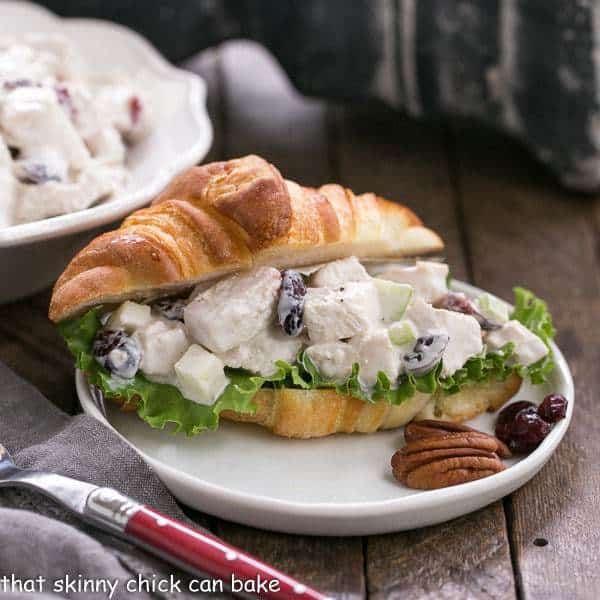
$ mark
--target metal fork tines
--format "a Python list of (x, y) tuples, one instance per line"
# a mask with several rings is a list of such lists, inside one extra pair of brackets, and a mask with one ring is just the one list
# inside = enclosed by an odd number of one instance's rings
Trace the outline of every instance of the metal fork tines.
[(101, 389), (93, 385), (89, 386), (90, 393), (92, 400), (95, 405), (99, 410), (104, 417), (107, 417), (104, 395)]
[(56, 500), (69, 509), (83, 515), (87, 497), (97, 486), (52, 473), (19, 468), (15, 464), (6, 448), (0, 443), (0, 487), (23, 487), (36, 490)]
[(18, 470), (6, 448), (0, 444), (0, 480), (10, 477), (14, 472)]

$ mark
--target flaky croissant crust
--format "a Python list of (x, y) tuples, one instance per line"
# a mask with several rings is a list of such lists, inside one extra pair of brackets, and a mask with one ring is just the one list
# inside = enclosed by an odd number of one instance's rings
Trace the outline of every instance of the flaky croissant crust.
[(194, 167), (174, 179), (149, 207), (133, 212), (117, 230), (100, 235), (76, 255), (55, 284), (49, 311), (50, 318), (56, 322), (69, 318), (94, 305), (169, 294), (207, 280), (262, 264), (278, 267), (289, 267), (318, 263), (352, 255), (365, 258), (391, 258), (422, 255), (442, 250), (444, 244), (438, 235), (425, 227), (409, 208), (368, 193), (357, 196), (351, 191), (336, 184), (328, 184), (317, 189), (304, 187), (284, 179), (276, 168), (258, 156), (251, 156)]

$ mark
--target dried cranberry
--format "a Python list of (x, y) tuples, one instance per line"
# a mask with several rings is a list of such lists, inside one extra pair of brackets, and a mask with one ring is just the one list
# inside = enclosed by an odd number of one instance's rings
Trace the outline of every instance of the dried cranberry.
[(507, 423), (497, 423), (495, 429), (495, 436), (503, 442), (508, 445), (510, 442), (513, 422), (512, 421)]
[(182, 298), (176, 299), (168, 298), (166, 299), (162, 299), (157, 301), (152, 304), (152, 308), (159, 312), (164, 317), (169, 320), (179, 321), (184, 322), (184, 314), (185, 302)]
[(140, 99), (136, 96), (132, 96), (129, 101), (129, 109), (130, 117), (131, 121), (134, 126), (139, 122), (142, 110), (142, 104)]
[(33, 87), (31, 86), (39, 87), (39, 84), (35, 84), (32, 80), (24, 78), (19, 79), (8, 80), (3, 83), (3, 86), (6, 90), (11, 91), (16, 89), (20, 87)]
[(449, 292), (445, 296), (435, 303), (434, 307), (473, 316), (478, 322), (483, 330), (492, 330), (500, 328), (500, 325), (491, 321), (483, 316), (472, 301), (464, 294), (460, 293)]
[(516, 453), (525, 453), (533, 451), (545, 438), (551, 430), (550, 424), (543, 420), (531, 406), (523, 409), (516, 414), (511, 428), (510, 437), (508, 444), (510, 450)]
[(435, 307), (462, 313), (464, 314), (473, 315), (478, 312), (475, 306), (465, 294), (460, 293), (449, 292), (445, 296), (435, 303)]
[(520, 401), (509, 405), (499, 414), (495, 430), (495, 435), (506, 444), (510, 446), (513, 436), (516, 415), (525, 410), (529, 414), (537, 414), (537, 408), (533, 403), (525, 401)]
[(497, 421), (498, 424), (509, 424), (513, 422), (516, 415), (519, 411), (525, 408), (534, 407), (535, 409), (535, 405), (531, 402), (525, 401), (517, 401), (506, 406), (501, 410), (498, 416)]
[(554, 423), (566, 417), (568, 403), (567, 399), (561, 394), (551, 394), (546, 396), (538, 408), (537, 411), (541, 418), (550, 423)]
[(56, 85), (54, 89), (59, 103), (62, 106), (67, 110), (71, 119), (75, 118), (77, 115), (77, 111), (73, 103), (71, 95), (69, 91), (65, 86), (61, 85)]
[(306, 287), (300, 273), (292, 270), (287, 270), (282, 273), (282, 282), (278, 304), (278, 320), (284, 332), (290, 336), (298, 336), (301, 332), (303, 328), (304, 305), (306, 292)]
[(509, 446), (510, 450), (516, 453), (525, 453), (530, 452), (536, 448), (550, 432), (551, 426), (538, 413), (538, 409), (533, 403), (526, 401), (519, 401), (508, 405), (499, 413), (495, 429), (495, 435)]
[(19, 169), (18, 178), (21, 183), (28, 184), (37, 185), (52, 181), (60, 182), (61, 178), (57, 175), (49, 172), (46, 165), (41, 163), (21, 163)]
[(142, 357), (142, 352), (136, 340), (128, 335), (122, 330), (101, 330), (97, 334), (92, 347), (92, 353), (95, 359), (98, 363), (112, 374), (125, 379), (129, 379), (135, 376), (139, 368)]

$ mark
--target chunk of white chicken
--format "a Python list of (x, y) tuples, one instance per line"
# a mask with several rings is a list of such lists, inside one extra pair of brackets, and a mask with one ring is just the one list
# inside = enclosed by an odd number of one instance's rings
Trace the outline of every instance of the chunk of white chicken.
[(141, 371), (151, 380), (166, 383), (172, 383), (174, 378), (174, 365), (183, 355), (190, 345), (181, 323), (155, 318), (136, 331), (132, 336), (137, 340), (142, 352), (142, 358), (140, 366)]
[(401, 349), (397, 346), (393, 345), (385, 328), (378, 328), (369, 331), (353, 339), (351, 343), (356, 348), (359, 359), (359, 379), (364, 386), (373, 386), (377, 380), (378, 373), (382, 371), (394, 385), (398, 378), (401, 366)]
[(318, 270), (311, 278), (311, 286), (318, 287), (337, 288), (349, 282), (369, 281), (370, 277), (363, 266), (356, 257), (353, 256), (348, 258), (337, 260), (327, 263)]
[(250, 340), (218, 355), (225, 364), (230, 367), (245, 369), (263, 376), (270, 376), (278, 370), (274, 363), (278, 360), (294, 363), (303, 343), (301, 338), (285, 335), (279, 327), (271, 326), (260, 332)]
[(501, 348), (506, 344), (510, 342), (514, 344), (515, 359), (517, 363), (526, 366), (536, 363), (547, 355), (549, 351), (547, 347), (541, 339), (518, 321), (514, 320), (510, 320), (499, 329), (489, 332), (486, 338), (486, 344), (490, 350), (497, 350)]
[[(20, 149), (20, 158), (45, 164), (48, 160), (44, 158), (50, 148), (61, 157), (70, 169), (82, 169), (90, 158), (90, 154), (66, 112), (62, 108), (53, 89), (33, 86), (24, 86), (17, 88), (6, 96), (0, 114), (0, 125), (5, 135), (6, 143)], [(62, 173), (53, 175), (64, 177), (64, 168)]]
[(30, 34), (16, 38), (2, 36), (0, 43), (1, 60), (0, 79), (7, 83), (21, 80), (40, 81), (50, 81), (63, 78), (67, 74), (64, 45), (62, 50), (58, 48), (58, 41), (55, 35), (51, 41), (50, 36), (46, 36), (49, 43), (42, 44)]
[(343, 382), (350, 376), (353, 364), (358, 363), (358, 354), (355, 346), (348, 343), (340, 342), (330, 342), (312, 345), (305, 350), (305, 355), (312, 361), (322, 377), (329, 380), (339, 382)]
[[(86, 168), (77, 175), (71, 182), (51, 181), (44, 182), (43, 186), (20, 184), (20, 196), (14, 210), (16, 222), (26, 222), (76, 211), (86, 208), (102, 198), (114, 192), (124, 183), (126, 172), (122, 167), (101, 165), (91, 159)], [(43, 202), (39, 199), (43, 196)]]
[(95, 99), (95, 107), (101, 121), (114, 126), (128, 142), (136, 142), (149, 132), (151, 118), (149, 113), (147, 99), (142, 100), (137, 92), (124, 83), (103, 87), (97, 93)]
[(250, 340), (273, 321), (281, 283), (280, 271), (271, 267), (260, 267), (247, 273), (236, 274), (221, 281), (199, 294), (184, 309), (184, 321), (190, 338), (217, 353), (223, 353)]
[(223, 362), (216, 356), (200, 346), (193, 343), (175, 365), (176, 384), (184, 397), (199, 404), (213, 405), (229, 383), (229, 378), (225, 375)]
[(92, 134), (87, 140), (88, 145), (94, 157), (100, 162), (104, 164), (120, 164), (124, 163), (126, 156), (126, 147), (122, 140), (121, 136), (115, 128), (109, 126), (99, 130)]
[(304, 308), (304, 324), (312, 343), (319, 343), (333, 341), (352, 337), (379, 324), (382, 318), (378, 292), (372, 281), (350, 282), (336, 289), (324, 288), (308, 288)]
[(429, 335), (446, 334), (450, 337), (443, 354), (443, 361), (442, 376), (449, 376), (464, 365), (469, 358), (479, 355), (483, 349), (480, 326), (476, 319), (472, 316), (442, 309), (436, 309), (419, 297), (413, 299), (406, 312), (406, 317), (412, 321), (416, 328), (420, 337)]
[(428, 303), (433, 303), (440, 299), (448, 292), (447, 283), (447, 279), (449, 271), (448, 265), (442, 263), (430, 261), (417, 261), (414, 266), (392, 266), (384, 268), (380, 271), (376, 271), (377, 277), (411, 285), (414, 289), (415, 295), (420, 297)]

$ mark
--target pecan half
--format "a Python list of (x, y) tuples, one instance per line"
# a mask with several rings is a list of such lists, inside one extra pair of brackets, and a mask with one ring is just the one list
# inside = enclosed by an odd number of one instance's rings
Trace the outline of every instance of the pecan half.
[(459, 433), (463, 432), (476, 433), (483, 437), (493, 440), (495, 447), (492, 451), (504, 458), (511, 458), (511, 453), (507, 446), (502, 441), (495, 437), (460, 423), (456, 423), (447, 421), (431, 420), (421, 420), (423, 421), (412, 422), (405, 426), (404, 433), (406, 442), (410, 442), (421, 439), (447, 435), (454, 432)]
[(499, 456), (507, 457), (511, 454), (504, 444), (492, 436), (464, 425), (440, 421), (422, 421), (415, 423), (411, 423), (405, 427), (405, 437), (407, 444), (393, 455), (391, 463), (395, 478), (409, 487), (417, 489), (436, 489), (459, 484), (488, 476), (506, 469)]

